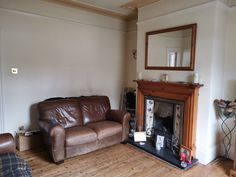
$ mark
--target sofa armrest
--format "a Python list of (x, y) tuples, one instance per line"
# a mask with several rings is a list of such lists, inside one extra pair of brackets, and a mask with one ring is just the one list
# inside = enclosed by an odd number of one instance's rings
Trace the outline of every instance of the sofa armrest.
[(39, 126), (43, 134), (43, 138), (46, 145), (51, 155), (54, 162), (57, 163), (64, 161), (65, 155), (65, 130), (60, 124), (55, 121), (51, 121), (39, 120)]
[(131, 117), (130, 113), (129, 113), (125, 111), (119, 110), (109, 110), (106, 115), (107, 120), (118, 122), (122, 124), (122, 142), (126, 141), (128, 140), (129, 128), (129, 122), (131, 118)]
[(7, 153), (11, 153), (15, 152), (15, 142), (13, 136), (9, 133), (3, 133), (5, 134), (0, 134), (0, 154)]

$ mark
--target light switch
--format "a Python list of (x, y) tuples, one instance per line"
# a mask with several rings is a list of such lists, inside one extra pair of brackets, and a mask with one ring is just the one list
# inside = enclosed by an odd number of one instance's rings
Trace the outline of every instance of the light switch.
[(18, 68), (11, 68), (11, 73), (14, 74), (18, 74)]

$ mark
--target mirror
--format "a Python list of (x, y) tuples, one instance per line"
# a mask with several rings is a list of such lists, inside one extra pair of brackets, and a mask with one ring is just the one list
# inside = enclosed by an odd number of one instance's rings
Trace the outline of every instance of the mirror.
[(160, 70), (194, 70), (195, 60), (195, 53), (196, 33), (197, 23), (188, 25), (171, 28), (154, 31), (148, 32), (146, 34), (145, 62), (145, 69)]

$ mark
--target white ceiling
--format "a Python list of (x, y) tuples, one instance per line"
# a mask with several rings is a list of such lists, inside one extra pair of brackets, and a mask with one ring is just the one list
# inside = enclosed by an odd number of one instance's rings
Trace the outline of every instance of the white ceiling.
[(120, 7), (123, 5), (128, 3), (132, 1), (133, 0), (72, 0), (70, 1), (77, 2), (85, 4), (92, 6), (101, 8), (107, 10), (111, 11), (124, 15), (128, 15), (132, 13), (133, 13), (133, 11), (126, 8)]

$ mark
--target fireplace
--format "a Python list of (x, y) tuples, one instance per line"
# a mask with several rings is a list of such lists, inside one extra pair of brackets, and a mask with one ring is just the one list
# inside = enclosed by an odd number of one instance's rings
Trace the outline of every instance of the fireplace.
[(158, 135), (164, 137), (164, 148), (167, 148), (173, 151), (174, 150), (178, 150), (178, 148), (182, 143), (183, 116), (184, 106), (184, 102), (182, 101), (178, 101), (169, 99), (165, 99), (151, 96), (145, 96), (145, 104), (144, 108), (145, 113), (144, 118), (144, 130), (146, 131), (147, 137), (151, 140), (155, 142)]
[[(146, 131), (147, 137), (147, 141), (145, 146), (140, 146), (135, 142), (132, 144), (136, 145), (144, 150), (153, 154), (160, 158), (181, 168), (180, 163), (178, 156), (178, 152), (180, 145), (184, 146), (191, 150), (191, 154), (193, 159), (195, 159), (196, 145), (195, 147), (196, 129), (196, 117), (197, 112), (198, 100), (199, 88), (203, 85), (197, 84), (178, 82), (175, 83), (171, 82), (156, 82), (141, 80), (136, 81), (138, 85), (137, 104), (136, 127), (137, 131)], [(157, 135), (164, 137), (164, 151), (158, 152), (155, 147), (155, 143)]]

